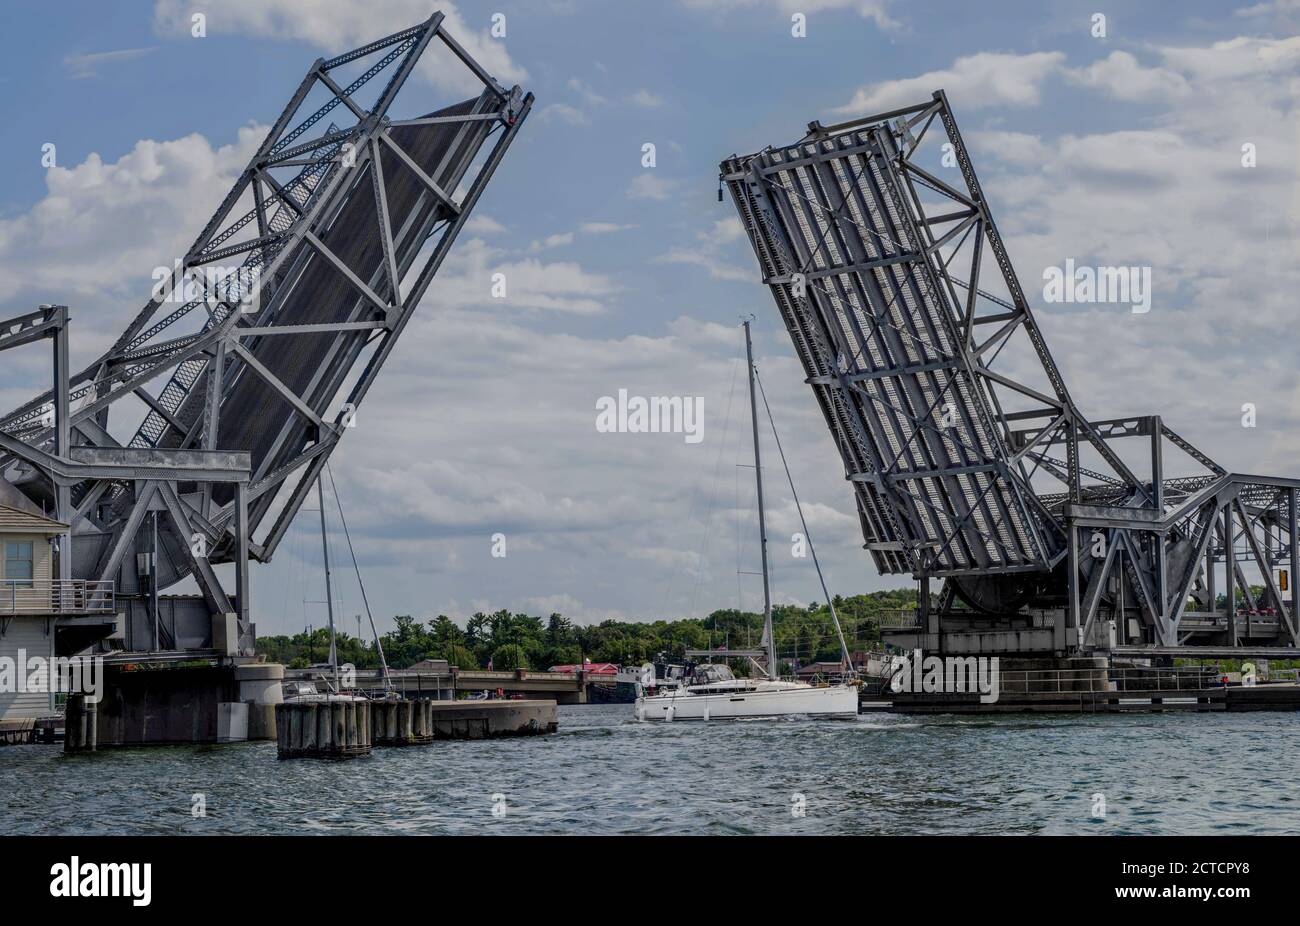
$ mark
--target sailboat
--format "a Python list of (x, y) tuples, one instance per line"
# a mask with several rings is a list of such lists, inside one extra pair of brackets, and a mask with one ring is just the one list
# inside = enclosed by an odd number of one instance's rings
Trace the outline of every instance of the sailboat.
[[(654, 666), (644, 666), (635, 707), (637, 720), (705, 720), (796, 715), (856, 715), (858, 711), (858, 687), (847, 684), (817, 686), (779, 678), (774, 639), (757, 409), (756, 378), (749, 319), (743, 322), (747, 360), (758, 509), (764, 601), (764, 625), (762, 643), (765, 677), (738, 679), (727, 665), (708, 663), (695, 666), (683, 684), (661, 691), (654, 686)], [(844, 668), (850, 667), (849, 654), (830, 595), (826, 596), (840, 642)], [(823, 590), (827, 591), (816, 555), (808, 541)], [(809, 537), (796, 494), (795, 498), (805, 536)]]
[(285, 683), (284, 696), (286, 700), (339, 700), (352, 701), (371, 700), (363, 694), (347, 692), (340, 672), (334, 615), (334, 602), (323, 481), (327, 472), (332, 484), (334, 497), (372, 632), (376, 649), (381, 662), (386, 700), (396, 700), (401, 698), (394, 688), (383, 648), (370, 609), (367, 596), (340, 499), (328, 463), (317, 476), (318, 502), (327, 611), (330, 640), (327, 667), (326, 692), (317, 693), (315, 683), (310, 681)]

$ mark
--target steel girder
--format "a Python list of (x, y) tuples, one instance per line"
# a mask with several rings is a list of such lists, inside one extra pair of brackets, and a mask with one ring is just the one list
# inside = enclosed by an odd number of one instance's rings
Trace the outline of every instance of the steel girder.
[[(1140, 612), (1143, 643), (1166, 646), (1187, 641), (1187, 605), (1214, 583), (1204, 563), (1227, 562), (1229, 591), (1249, 595), (1243, 560), (1262, 572), (1281, 640), (1296, 644), (1296, 618), (1272, 581), (1271, 566), (1294, 560), (1294, 481), (1232, 475), (1153, 416), (1090, 422), (1075, 405), (1019, 284), (944, 92), (926, 102), (828, 127), (814, 121), (799, 143), (726, 159), (720, 171), (839, 450), (856, 497), (865, 543), (881, 573), (911, 572), (927, 588), (930, 577), (945, 577), (940, 610), (950, 615), (1014, 616), (1029, 605), (1057, 609), (1056, 649), (1089, 646), (1099, 613), (1127, 614), (1113, 598), (1127, 589)], [(922, 166), (916, 152), (935, 129), (959, 181), (949, 182)], [(1150, 438), (1151, 479), (1140, 478), (1112, 445), (1120, 437)], [(1164, 479), (1164, 453), (1172, 447), (1202, 472), (1178, 479)], [(1025, 354), (1014, 372), (996, 364), (1013, 338)], [(1093, 558), (1093, 530), (1104, 531), (1106, 553)], [(1034, 488), (1046, 479), (1061, 483), (1059, 495)], [(1243, 555), (1235, 555), (1233, 537), (1246, 543)], [(953, 591), (970, 609), (957, 608)]]
[[(172, 570), (163, 585), (193, 574), (215, 607), (223, 602), (218, 583), (209, 588), (210, 563), (269, 559), (366, 394), (531, 108), (533, 95), (499, 85), (444, 28), (441, 12), (424, 22), (336, 57), (315, 61), (243, 172), (197, 239), (109, 351), (68, 381), (67, 391), (49, 390), (0, 420), (0, 472), (35, 496), (58, 484), (33, 461), (45, 454), (66, 458), (48, 421), (52, 408), (64, 401), (72, 448), (154, 454), (134, 472), (103, 470), (72, 483), (65, 509), (76, 530), (101, 542), (77, 562), (101, 578), (118, 569), (150, 505), (172, 520), (165, 545)], [(415, 67), (432, 43), (463, 63), (483, 89), (478, 96), (414, 118), (393, 118), (389, 113)], [(165, 465), (179, 453), (238, 451), (248, 460), (242, 479), (227, 482), (201, 473), (175, 481)], [(128, 397), (144, 403), (144, 417), (129, 440), (119, 441), (109, 433), (109, 410)], [(185, 554), (193, 534), (206, 534), (212, 543), (201, 564)], [(252, 534), (264, 520), (269, 526), (260, 542)], [(231, 261), (230, 272), (211, 273)]]
[[(1013, 450), (1003, 396), (1012, 391), (1033, 404), (1018, 417), (1040, 417), (1069, 437), (1072, 446), (1067, 477), (1078, 487), (1077, 441), (1091, 442), (1125, 485), (1140, 483), (1078, 411), (1035, 322), (993, 220), (945, 97), (940, 91), (927, 103), (827, 128), (814, 123), (803, 140), (792, 146), (726, 160), (721, 168), (774, 296), (839, 444), (849, 480), (855, 481), (867, 544), (880, 570), (937, 576), (1051, 570), (1067, 552), (1064, 526), (1042, 506), (1031, 486), (1029, 448)], [(1018, 331), (1029, 337), (1049, 391), (1043, 391), (993, 368), (999, 347)], [(941, 124), (962, 174), (962, 189), (943, 182), (911, 159), (934, 122)], [(980, 290), (981, 273), (997, 272), (1010, 300)], [(969, 263), (964, 281), (949, 268), (959, 255)], [(918, 187), (940, 196), (941, 205), (923, 202)]]

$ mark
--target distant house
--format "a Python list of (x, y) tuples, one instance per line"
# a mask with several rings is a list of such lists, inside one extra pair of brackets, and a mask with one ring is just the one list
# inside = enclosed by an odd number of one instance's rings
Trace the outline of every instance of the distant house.
[(414, 671), (439, 674), (450, 674), (449, 662), (445, 659), (424, 659), (415, 663), (409, 667), (409, 671)]
[[(68, 530), (67, 525), (41, 515), (6, 506), (0, 505), (0, 543), (4, 549), (0, 565), (0, 659), (13, 662), (17, 673), (27, 674), (25, 660), (35, 657), (50, 659), (55, 655), (55, 620), (60, 610), (56, 595), (56, 584), (52, 579), (53, 541)], [(54, 709), (54, 692), (0, 691), (0, 722), (51, 715)]]
[(802, 666), (795, 671), (796, 678), (806, 681), (816, 676), (838, 676), (843, 674), (842, 664), (837, 661), (818, 661)]
[[(84, 648), (84, 627), (115, 621), (114, 582), (64, 578), (57, 575), (58, 544), (68, 542), (68, 525), (28, 508), (0, 503), (0, 630), (0, 660), (30, 677), (33, 658), (48, 660), (56, 655), (56, 638), (64, 648), (60, 655), (66, 655)], [(0, 724), (51, 715), (55, 709), (54, 691), (0, 691)]]
[(619, 669), (618, 665), (611, 663), (593, 663), (587, 662), (581, 665), (573, 664), (550, 666), (550, 672), (574, 673), (584, 670), (588, 675), (603, 676), (617, 676)]

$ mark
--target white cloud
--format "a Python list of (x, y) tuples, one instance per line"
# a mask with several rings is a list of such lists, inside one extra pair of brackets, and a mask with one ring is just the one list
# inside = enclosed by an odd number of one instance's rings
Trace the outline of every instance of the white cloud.
[(607, 234), (630, 229), (637, 227), (635, 224), (621, 224), (606, 222), (588, 222), (579, 226), (579, 231), (585, 234), (591, 234), (596, 235)]
[(664, 105), (664, 101), (663, 97), (642, 88), (628, 96), (628, 102), (641, 107), (650, 108), (656, 108)]
[(1038, 168), (1049, 157), (1053, 155), (1053, 148), (1044, 143), (1040, 137), (1025, 133), (1010, 131), (975, 131), (964, 134), (972, 148), (978, 152), (989, 151), (990, 155), (1006, 163)]
[(695, 246), (689, 247), (676, 247), (654, 258), (654, 262), (681, 264), (702, 267), (714, 279), (737, 282), (754, 282), (757, 278), (755, 271), (729, 263), (722, 253), (725, 248), (745, 237), (744, 229), (738, 218), (730, 217), (714, 222), (708, 230), (697, 234)]
[(215, 147), (198, 133), (167, 141), (143, 140), (115, 161), (107, 162), (94, 152), (78, 165), (52, 167), (45, 173), (46, 194), (26, 212), (0, 220), (0, 304), (64, 303), (70, 306), (74, 322), (74, 349), (80, 354), (104, 349), (148, 298), (152, 267), (167, 266), (184, 254), (265, 136), (265, 127), (241, 128), (234, 144)]
[(690, 248), (673, 248), (664, 254), (653, 259), (657, 262), (681, 264), (701, 267), (706, 270), (711, 278), (721, 280), (736, 282), (754, 282), (755, 274), (744, 269), (724, 263), (718, 257)]
[[(703, 612), (736, 601), (736, 522), (743, 520), (743, 568), (757, 568), (750, 487), (736, 496), (733, 464), (750, 456), (738, 327), (690, 317), (678, 318), (665, 332), (592, 337), (539, 329), (524, 316), (487, 311), (445, 296), (440, 273), (340, 448), (334, 466), (368, 584), (388, 601), (417, 601), (490, 598), (490, 606), (547, 614), (554, 610), (582, 621), (616, 617), (638, 619)], [(849, 578), (864, 567), (851, 500), (840, 481), (813, 478), (840, 465), (780, 329), (767, 326), (755, 332), (764, 378), (784, 442), (802, 449), (792, 464), (828, 579)], [(624, 387), (633, 394), (703, 396), (704, 441), (688, 445), (677, 434), (605, 434), (595, 430), (596, 400)], [(786, 490), (774, 483), (769, 489), (772, 537), (800, 529)], [(780, 588), (817, 581), (808, 561), (779, 563)], [(492, 559), (489, 542), (496, 531), (507, 535), (507, 558)], [(745, 581), (745, 607), (759, 602), (758, 585)], [(782, 344), (775, 358), (765, 348), (768, 343)]]
[(154, 52), (155, 46), (126, 49), (102, 52), (66, 55), (62, 62), (69, 72), (69, 76), (74, 79), (97, 78), (99, 69), (103, 66), (137, 59)]
[(589, 125), (590, 121), (585, 112), (573, 106), (563, 103), (553, 103), (542, 107), (538, 112), (538, 118), (545, 122), (549, 122), (557, 119), (575, 126)]
[(708, 234), (709, 239), (723, 244), (730, 243), (742, 239), (745, 234), (743, 226), (737, 217), (732, 216), (714, 222)]
[(1300, 11), (1300, 0), (1271, 0), (1271, 2), (1264, 2), (1235, 10), (1234, 15), (1240, 17), (1256, 17), (1285, 14)]
[(607, 102), (605, 98), (597, 93), (588, 85), (578, 78), (574, 77), (569, 80), (567, 86), (577, 94), (582, 100), (584, 104), (591, 107), (603, 105)]
[[(479, 238), (460, 240), (450, 253), (431, 290), (436, 305), (490, 307), (496, 310), (515, 309), (541, 310), (591, 316), (604, 311), (608, 302), (619, 292), (619, 286), (608, 276), (588, 272), (573, 261), (545, 263), (536, 258), (511, 259), (507, 251), (492, 248)], [(492, 297), (493, 275), (497, 273), (505, 274), (506, 298)]]
[(1167, 67), (1188, 73), (1188, 78), (1206, 81), (1229, 81), (1254, 78), (1265, 78), (1292, 70), (1300, 59), (1300, 35), (1281, 40), (1266, 38), (1239, 37), (1203, 47), (1163, 47), (1158, 49)]
[(575, 236), (573, 232), (551, 234), (543, 239), (533, 241), (530, 246), (530, 250), (537, 251), (550, 249), (571, 244)]
[(1188, 82), (1181, 74), (1169, 69), (1143, 67), (1131, 53), (1116, 50), (1108, 57), (1079, 70), (1068, 72), (1069, 79), (1078, 84), (1103, 91), (1113, 98), (1129, 102), (1166, 101), (1185, 96), (1191, 91)]
[(664, 200), (668, 198), (677, 185), (676, 181), (668, 179), (661, 178), (652, 171), (646, 170), (636, 176), (628, 186), (627, 192), (628, 198), (637, 199)]
[(577, 105), (565, 102), (557, 102), (546, 105), (539, 112), (540, 119), (547, 122), (558, 120), (577, 126), (589, 125), (592, 120), (592, 112), (605, 104), (607, 100), (579, 78), (575, 77), (568, 80), (566, 87), (576, 95)]
[[(1300, 287), (1300, 200), (1294, 128), (1288, 123), (1300, 70), (1300, 40), (1240, 38), (1199, 47), (1154, 46), (1146, 50), (1160, 65), (1146, 68), (1124, 53), (1114, 53), (1091, 68), (1091, 86), (1106, 98), (1140, 99), (1153, 105), (1152, 114), (1121, 129), (1088, 133), (1070, 124), (1059, 135), (990, 131), (970, 132), (977, 170), (1031, 303), (1042, 305), (1042, 270), (1071, 258), (1081, 265), (1151, 266), (1154, 292), (1150, 314), (1134, 316), (1127, 306), (1043, 306), (1036, 313), (1045, 337), (1085, 413), (1099, 417), (1158, 412), (1171, 427), (1236, 471), (1294, 473), (1298, 447), (1290, 436), (1300, 431), (1300, 380), (1286, 353), (1261, 348), (1289, 328), (1295, 312), (1289, 295)], [(1240, 406), (1249, 400), (1269, 415), (1256, 431), (1239, 429)], [(1247, 141), (1257, 146), (1259, 167), (1243, 168), (1241, 146)]]
[[(472, 26), (452, 1), (431, 5), (425, 0), (382, 0), (360, 3), (349, 0), (225, 0), (216, 8), (203, 0), (154, 0), (154, 28), (160, 35), (190, 35), (192, 14), (205, 13), (209, 35), (234, 34), (266, 38), (303, 41), (332, 53), (345, 51), (427, 20), (435, 8), (445, 13), (444, 27), (487, 72), (506, 86), (527, 80), (527, 71), (510, 58), (504, 41), (490, 37), (486, 17), (476, 16)], [(420, 71), (442, 88), (469, 95), (482, 89), (477, 79), (440, 41), (432, 43), (421, 60)]]
[(733, 10), (769, 6), (784, 14), (803, 13), (810, 15), (825, 11), (850, 11), (870, 20), (881, 30), (896, 29), (899, 25), (889, 14), (891, 0), (683, 0), (685, 7), (712, 12), (729, 12)]
[(956, 59), (950, 68), (929, 72), (916, 77), (890, 81), (859, 88), (848, 103), (832, 111), (838, 114), (859, 116), (928, 101), (934, 91), (945, 89), (952, 104), (959, 112), (994, 106), (1034, 106), (1040, 102), (1044, 81), (1061, 70), (1065, 57), (1061, 52), (1038, 52), (1021, 55), (1007, 53), (982, 52)]
[(474, 235), (481, 235), (507, 232), (508, 228), (494, 218), (484, 213), (475, 211), (467, 221), (464, 227), (465, 231)]

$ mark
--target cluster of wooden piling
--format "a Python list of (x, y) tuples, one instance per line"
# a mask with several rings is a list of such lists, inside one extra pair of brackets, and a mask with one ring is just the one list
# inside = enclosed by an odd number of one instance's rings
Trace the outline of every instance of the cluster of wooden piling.
[(280, 758), (347, 758), (368, 754), (373, 747), (429, 744), (436, 739), (473, 739), (553, 733), (558, 727), (555, 701), (437, 701), (425, 699), (366, 700), (360, 697), (322, 695), (291, 700), (275, 707)]
[(351, 758), (370, 754), (372, 746), (371, 721), (371, 703), (362, 698), (342, 696), (324, 696), (290, 701), (275, 706), (279, 758), (315, 757), (320, 758)]
[(369, 754), (373, 746), (399, 746), (428, 744), (434, 740), (433, 703), (427, 700), (383, 700), (369, 701), (362, 698), (323, 696), (291, 701), (276, 706), (278, 751), (281, 758), (317, 757), (326, 758), (350, 758)]
[(422, 699), (418, 700), (379, 700), (370, 702), (371, 740), (375, 746), (399, 746), (428, 744), (434, 740), (433, 713), (433, 701)]

